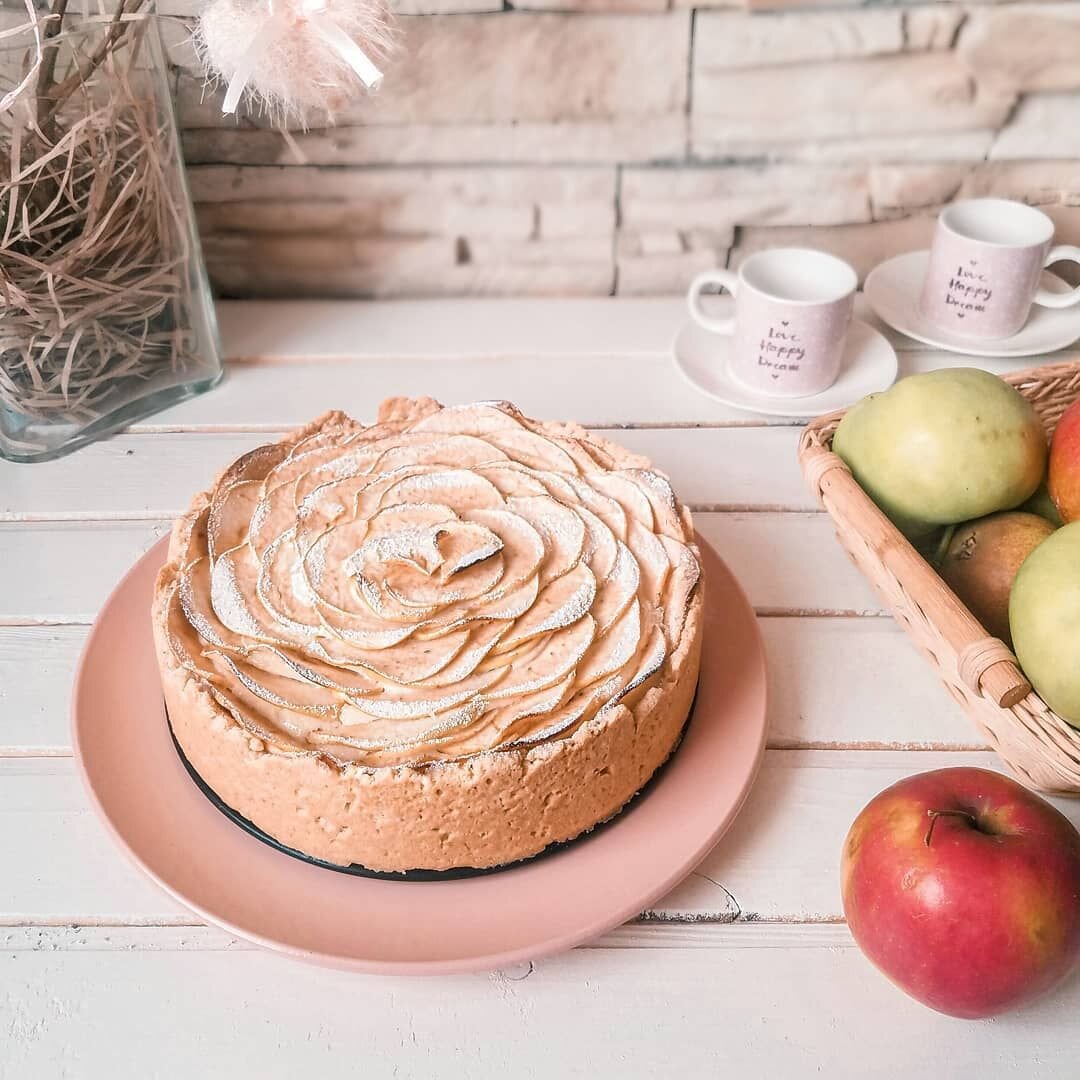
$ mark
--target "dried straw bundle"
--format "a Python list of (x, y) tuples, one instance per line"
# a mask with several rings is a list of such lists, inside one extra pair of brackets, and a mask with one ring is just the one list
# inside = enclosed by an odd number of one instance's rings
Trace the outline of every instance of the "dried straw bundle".
[(143, 0), (127, 0), (107, 22), (82, 22), (73, 31), (64, 26), (64, 0), (55, 0), (52, 14), (43, 17), (45, 47), (34, 83), (0, 119), (0, 404), (33, 419), (89, 422), (114, 405), (114, 390), (130, 396), (130, 380), (144, 380), (184, 364), (193, 345), (184, 314), (188, 307), (190, 247), (181, 197), (169, 168), (177, 155), (174, 126), (140, 82), (148, 74), (135, 68), (147, 23), (133, 16)]

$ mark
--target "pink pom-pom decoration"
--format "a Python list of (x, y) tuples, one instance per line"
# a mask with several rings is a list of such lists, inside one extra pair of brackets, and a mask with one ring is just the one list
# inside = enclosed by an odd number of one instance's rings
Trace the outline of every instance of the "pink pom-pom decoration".
[(234, 113), (244, 97), (249, 107), (266, 112), (282, 123), (291, 117), (305, 123), (313, 114), (328, 119), (365, 89), (375, 89), (383, 76), (377, 65), (390, 51), (393, 41), (384, 0), (212, 0), (200, 16), (194, 40), (208, 72), (227, 84), (223, 113)]

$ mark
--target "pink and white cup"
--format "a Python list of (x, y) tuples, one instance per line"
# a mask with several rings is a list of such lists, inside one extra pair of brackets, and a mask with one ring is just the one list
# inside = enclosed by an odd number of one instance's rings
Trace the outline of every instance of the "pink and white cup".
[(937, 327), (957, 336), (984, 339), (1002, 339), (1017, 333), (1026, 323), (1033, 304), (1060, 309), (1080, 302), (1080, 288), (1056, 293), (1038, 285), (1042, 269), (1055, 262), (1066, 260), (1080, 262), (1080, 247), (1062, 245), (1051, 247), (1055, 225), (1047, 215), (1035, 208), (1015, 201), (993, 198), (978, 198), (949, 204), (939, 215), (919, 304), (922, 315)]
[[(752, 391), (778, 397), (800, 397), (816, 394), (830, 387), (839, 374), (858, 278), (851, 266), (835, 256), (811, 249), (781, 248), (757, 252), (744, 260), (737, 272), (724, 269), (705, 271), (692, 282), (688, 296), (689, 313), (700, 326), (717, 334), (732, 337), (731, 347), (718, 351), (718, 363), (727, 363), (729, 376)], [(717, 285), (734, 295), (734, 315), (719, 319), (701, 309), (701, 292), (709, 285)]]

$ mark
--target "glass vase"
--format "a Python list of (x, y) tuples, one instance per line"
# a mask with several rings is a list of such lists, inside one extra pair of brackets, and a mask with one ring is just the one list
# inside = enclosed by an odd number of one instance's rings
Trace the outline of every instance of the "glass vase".
[(0, 457), (23, 462), (53, 459), (213, 386), (223, 374), (217, 328), (185, 176), (164, 52), (149, 0), (123, 0), (116, 15), (68, 13), (66, 0), (51, 0), (23, 13), (23, 24), (12, 29), (11, 3), (4, 3), (7, 35), (0, 34), (0, 258)]

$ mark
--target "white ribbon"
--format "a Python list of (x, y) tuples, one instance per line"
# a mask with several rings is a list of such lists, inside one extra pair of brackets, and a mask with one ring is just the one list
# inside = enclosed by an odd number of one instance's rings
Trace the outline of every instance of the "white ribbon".
[(309, 24), (319, 37), (336, 52), (354, 71), (368, 90), (377, 88), (383, 77), (382, 73), (351, 37), (347, 35), (329, 16), (313, 13), (309, 13), (308, 18)]
[(254, 64), (254, 59), (265, 38), (269, 36), (271, 28), (268, 24), (254, 36), (241, 58), (228, 83), (226, 92), (222, 105), (222, 114), (229, 115), (235, 113), (241, 98), (253, 72)]

